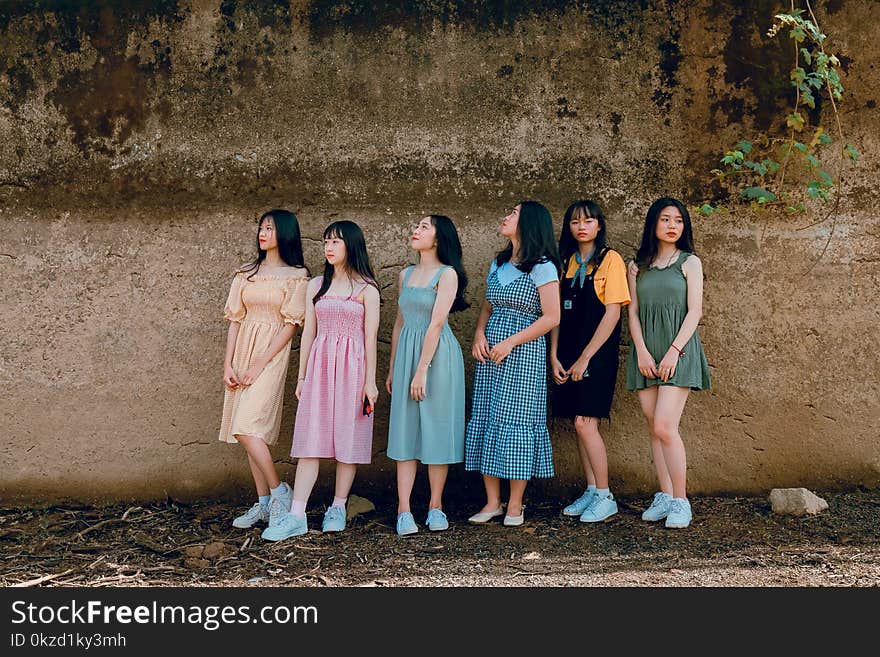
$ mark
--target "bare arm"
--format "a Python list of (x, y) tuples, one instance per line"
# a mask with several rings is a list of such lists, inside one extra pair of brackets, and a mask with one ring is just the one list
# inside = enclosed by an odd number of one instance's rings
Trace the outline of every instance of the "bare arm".
[(492, 307), (488, 300), (484, 300), (480, 310), (476, 325), (472, 350), (472, 354), (475, 359), (481, 362), (485, 362), (489, 355), (488, 341), (485, 335), (485, 330), (492, 312)]
[(236, 343), (240, 328), (240, 322), (230, 321), (227, 337), (226, 348), (224, 360), (224, 376), (223, 381), (227, 388), (234, 390), (239, 386), (240, 382), (232, 364)]
[(273, 338), (266, 351), (256, 358), (248, 369), (241, 378), (242, 385), (252, 385), (272, 359), (284, 348), (289, 344), (291, 339), (295, 333), (297, 328), (295, 324), (285, 323), (283, 326)]
[(495, 345), (490, 352), (490, 357), (495, 363), (499, 363), (516, 347), (536, 339), (552, 330), (552, 328), (558, 326), (560, 319), (560, 302), (559, 281), (553, 281), (543, 285), (538, 288), (542, 312), (542, 316), (525, 329), (516, 333)]
[(588, 367), (591, 359), (606, 342), (614, 330), (620, 318), (621, 312), (621, 304), (617, 303), (610, 303), (605, 306), (605, 312), (591, 339), (577, 360), (572, 366), (569, 371), (573, 380), (577, 381), (583, 378), (583, 374)]
[(661, 361), (658, 367), (659, 376), (664, 382), (673, 376), (684, 347), (694, 334), (702, 315), (703, 275), (701, 262), (697, 256), (690, 255), (681, 266), (687, 283), (687, 299), (688, 309), (679, 331)]
[(423, 341), (419, 361), (410, 388), (411, 398), (417, 401), (424, 399), (427, 393), (426, 388), (427, 371), (436, 352), (441, 332), (446, 322), (457, 292), (458, 282), (458, 276), (454, 269), (448, 268), (443, 272), (438, 283), (438, 291), (432, 311), (432, 316)]
[(640, 323), (638, 309), (637, 281), (638, 267), (634, 262), (630, 262), (627, 271), (627, 277), (631, 301), (628, 309), (629, 329), (637, 357), (638, 369), (646, 378), (657, 378), (656, 364), (645, 344)]
[[(390, 353), (389, 368), (388, 374), (386, 380), (386, 389), (389, 394), (392, 394), (393, 376), (394, 365), (399, 337), (403, 324), (403, 316), (398, 304), (396, 317), (392, 332), (391, 347)], [(403, 285), (404, 268), (400, 273), (398, 281), (398, 297)]]
[(365, 320), (364, 329), (366, 369), (363, 396), (367, 398), (370, 406), (374, 408), (378, 393), (376, 382), (377, 352), (377, 344), (380, 297), (379, 292), (373, 285), (367, 285), (363, 295), (363, 302), (365, 310)]
[(309, 281), (307, 290), (304, 326), (301, 338), (298, 371), (298, 381), (295, 395), (299, 399), (301, 394), (301, 390), (306, 373), (312, 345), (316, 336), (316, 318), (313, 298), (320, 287), (320, 280), (317, 278)]
[(562, 385), (568, 380), (569, 374), (565, 369), (559, 360), (557, 352), (558, 346), (559, 326), (555, 326), (550, 332), (550, 358), (551, 372), (555, 383)]
[(696, 255), (690, 255), (681, 266), (687, 282), (687, 296), (688, 310), (681, 327), (673, 343), (677, 348), (682, 349), (694, 334), (702, 317), (703, 295), (703, 273), (701, 261)]

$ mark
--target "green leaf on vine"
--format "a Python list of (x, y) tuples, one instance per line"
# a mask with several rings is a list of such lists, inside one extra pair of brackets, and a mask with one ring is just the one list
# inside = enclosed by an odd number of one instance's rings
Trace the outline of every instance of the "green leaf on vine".
[(800, 51), (805, 61), (808, 66), (812, 64), (812, 57), (809, 51), (805, 48), (801, 48)]
[(811, 154), (807, 154), (806, 158), (809, 164), (808, 169), (817, 169), (820, 165), (819, 160), (815, 156)]
[(858, 160), (859, 154), (855, 148), (851, 144), (847, 144), (844, 149), (845, 153), (849, 156), (850, 160), (854, 163)]
[(790, 38), (794, 39), (798, 44), (804, 41), (806, 37), (806, 34), (801, 26), (797, 26), (791, 30), (789, 34)]
[(761, 162), (771, 173), (775, 173), (780, 167), (780, 164), (771, 159), (766, 159)]
[(711, 205), (705, 202), (700, 208), (700, 212), (705, 216), (711, 216), (717, 210)]
[(812, 199), (826, 201), (829, 199), (829, 194), (823, 188), (821, 183), (816, 181), (811, 181), (807, 187), (807, 193)]
[(815, 100), (812, 93), (808, 88), (802, 91), (801, 102), (806, 105), (811, 109), (815, 109)]
[(744, 155), (748, 155), (751, 151), (754, 145), (750, 141), (742, 140), (737, 145), (738, 150), (742, 152)]
[(797, 131), (801, 131), (804, 126), (804, 119), (802, 115), (798, 112), (794, 112), (786, 116), (786, 125), (792, 128)]
[(776, 200), (776, 195), (763, 187), (752, 186), (754, 187), (748, 187), (741, 191), (740, 195), (744, 198), (753, 200), (760, 204), (763, 204), (767, 202)]
[(751, 161), (746, 161), (744, 164), (746, 167), (754, 171), (759, 175), (763, 177), (767, 172), (767, 167), (762, 163)]
[(800, 142), (795, 141), (794, 143), (793, 141), (793, 146), (798, 150), (803, 153), (806, 153), (808, 149), (806, 145)]

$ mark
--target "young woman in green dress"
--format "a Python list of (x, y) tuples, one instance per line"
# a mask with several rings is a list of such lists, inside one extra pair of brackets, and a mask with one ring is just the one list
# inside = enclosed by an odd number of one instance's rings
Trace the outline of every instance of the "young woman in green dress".
[(663, 197), (654, 202), (648, 210), (640, 246), (634, 260), (628, 267), (628, 279), (631, 301), (629, 308), (630, 352), (627, 368), (627, 388), (636, 391), (648, 425), (654, 463), (661, 489), (641, 518), (648, 521), (665, 520), (666, 527), (686, 528), (693, 518), (686, 492), (686, 452), (679, 430), (679, 423), (690, 391), (710, 389), (710, 378), (706, 359), (697, 329), (702, 313), (703, 280), (702, 263), (695, 254), (691, 221), (686, 207), (678, 199)]

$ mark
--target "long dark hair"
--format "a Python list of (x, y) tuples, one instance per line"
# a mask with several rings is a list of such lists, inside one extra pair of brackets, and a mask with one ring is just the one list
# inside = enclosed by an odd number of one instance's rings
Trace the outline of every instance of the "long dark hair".
[(266, 256), (266, 250), (260, 248), (259, 239), (259, 232), (266, 218), (272, 218), (275, 227), (279, 256), (288, 266), (303, 268), (308, 272), (304, 260), (300, 229), (296, 215), (292, 212), (282, 209), (272, 209), (261, 215), (259, 219), (256, 240), (257, 255), (255, 259), (241, 268), (240, 272), (248, 274), (247, 279), (249, 280), (258, 273), (260, 267)]
[[(374, 273), (369, 260), (364, 234), (358, 224), (347, 220), (332, 222), (325, 230), (323, 234), (323, 239), (338, 238), (343, 240), (346, 250), (346, 265), (349, 270), (358, 274), (363, 280), (380, 290)], [(325, 260), (323, 278), (320, 288), (313, 298), (313, 304), (317, 302), (328, 290), (332, 282), (335, 271), (334, 266)]]
[(578, 243), (571, 231), (570, 223), (573, 219), (582, 217), (587, 218), (595, 218), (600, 226), (594, 242), (594, 249), (589, 261), (594, 268), (598, 265), (601, 254), (606, 245), (606, 219), (600, 206), (592, 200), (577, 200), (570, 205), (565, 213), (559, 240), (559, 250), (561, 260), (564, 266), (578, 249)]
[(681, 214), (683, 221), (683, 228), (682, 233), (676, 243), (676, 247), (682, 251), (695, 254), (691, 219), (685, 205), (680, 201), (671, 197), (662, 197), (653, 202), (647, 212), (641, 243), (635, 256), (635, 262), (641, 272), (648, 268), (656, 256), (658, 251), (659, 241), (656, 235), (656, 228), (661, 211), (665, 208), (672, 206), (677, 208)]
[[(519, 203), (520, 210), (517, 228), (520, 244), (519, 253), (520, 261), (517, 267), (524, 272), (529, 274), (535, 265), (544, 262), (552, 262), (557, 270), (557, 276), (561, 271), (561, 264), (556, 240), (553, 231), (552, 218), (547, 208), (537, 201), (527, 200)], [(513, 249), (512, 241), (496, 255), (496, 263), (498, 267), (511, 260)]]
[(437, 256), (441, 263), (451, 266), (457, 274), (457, 291), (450, 312), (457, 312), (467, 309), (470, 305), (465, 299), (464, 295), (468, 282), (468, 278), (462, 263), (462, 249), (460, 239), (454, 224), (449, 217), (442, 215), (429, 215), (430, 220), (435, 229), (437, 249)]

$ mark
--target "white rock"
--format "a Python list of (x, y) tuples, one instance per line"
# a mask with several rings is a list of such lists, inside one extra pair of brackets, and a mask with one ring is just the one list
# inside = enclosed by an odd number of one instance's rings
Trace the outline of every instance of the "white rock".
[(772, 490), (769, 497), (773, 513), (800, 516), (808, 514), (815, 515), (828, 508), (827, 502), (822, 498), (817, 496), (805, 488), (777, 488)]

